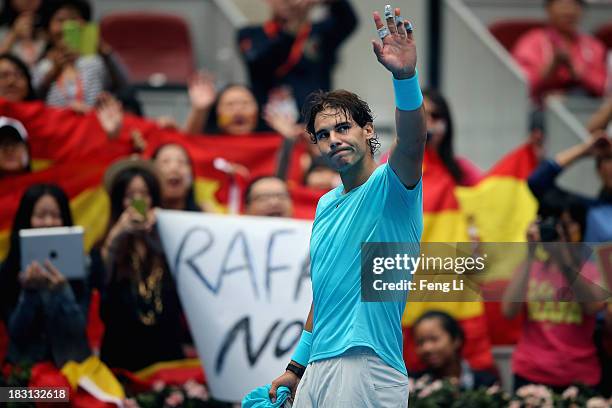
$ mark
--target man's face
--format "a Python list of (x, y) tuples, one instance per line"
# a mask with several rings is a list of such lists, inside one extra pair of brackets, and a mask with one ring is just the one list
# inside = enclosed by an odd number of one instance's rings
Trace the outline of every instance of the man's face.
[(314, 123), (315, 136), (320, 153), (327, 161), (331, 168), (341, 173), (349, 169), (366, 158), (371, 156), (370, 148), (368, 144), (368, 140), (374, 137), (374, 129), (371, 123), (366, 124), (362, 129), (354, 120), (342, 112), (337, 110), (329, 108), (317, 113)]
[(257, 216), (284, 217), (292, 217), (292, 204), (290, 196), (285, 183), (279, 179), (271, 177), (269, 178), (264, 178), (256, 182), (252, 187), (249, 196), (249, 201), (246, 207), (246, 214)]
[(551, 25), (560, 31), (565, 33), (572, 34), (576, 32), (582, 15), (582, 7), (577, 0), (555, 0), (548, 5), (547, 10), (549, 20)]

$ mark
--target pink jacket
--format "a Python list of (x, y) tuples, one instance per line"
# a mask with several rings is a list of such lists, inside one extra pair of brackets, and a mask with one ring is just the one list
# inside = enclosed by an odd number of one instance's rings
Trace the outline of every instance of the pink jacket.
[[(549, 27), (531, 30), (522, 36), (517, 43), (513, 51), (513, 56), (523, 69), (529, 83), (532, 98), (538, 101), (547, 93), (553, 91), (564, 91), (576, 86), (581, 87), (593, 96), (602, 96), (605, 90), (607, 73), (606, 68), (606, 48), (598, 39), (586, 34), (577, 34), (573, 41), (567, 43), (555, 29)], [(555, 54), (555, 49), (564, 48), (569, 56), (577, 76), (576, 80), (572, 79), (569, 69), (565, 66), (559, 66), (550, 79), (543, 78), (543, 71), (552, 61)]]

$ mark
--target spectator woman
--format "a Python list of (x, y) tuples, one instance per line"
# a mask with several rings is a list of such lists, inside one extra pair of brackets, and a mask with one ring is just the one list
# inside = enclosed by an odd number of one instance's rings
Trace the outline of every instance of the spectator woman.
[(37, 64), (33, 71), (34, 87), (40, 97), (45, 99), (49, 105), (70, 107), (79, 111), (85, 111), (94, 105), (99, 94), (104, 90), (116, 91), (125, 86), (127, 81), (124, 71), (108, 45), (101, 41), (98, 47), (98, 53), (93, 55), (79, 55), (77, 50), (71, 49), (64, 40), (64, 24), (69, 21), (75, 22), (82, 27), (91, 19), (91, 8), (88, 2), (84, 0), (51, 0), (43, 25), (47, 32), (49, 44), (43, 58)]
[(236, 84), (230, 84), (217, 93), (213, 79), (210, 75), (203, 73), (198, 73), (189, 81), (189, 94), (192, 107), (185, 126), (185, 132), (192, 134), (199, 134), (203, 132), (209, 134), (238, 135), (249, 135), (261, 128), (260, 119), (260, 109), (253, 93), (247, 86)]
[(41, 18), (41, 10), (42, 0), (6, 0), (0, 14), (0, 39), (0, 53), (5, 53), (9, 52), (15, 55), (23, 61), (29, 67), (33, 67), (43, 53), (46, 43), (43, 32), (40, 28)]
[(184, 358), (181, 346), (181, 309), (174, 282), (169, 270), (155, 226), (154, 208), (161, 205), (160, 187), (155, 168), (151, 163), (135, 159), (126, 159), (116, 163), (109, 168), (105, 176), (104, 184), (110, 196), (111, 206), (111, 218), (108, 232), (101, 251), (106, 268), (101, 308), (101, 315), (106, 327), (101, 349), (101, 359), (109, 366), (136, 371), (158, 362)]
[(160, 177), (161, 189), (161, 207), (167, 209), (190, 211), (202, 211), (202, 209), (197, 203), (195, 199), (194, 182), (194, 177), (192, 161), (186, 149), (178, 143), (167, 143), (158, 147), (153, 154), (152, 159)]
[(82, 361), (90, 355), (86, 334), (86, 323), (88, 296), (85, 283), (81, 281), (67, 281), (61, 272), (48, 261), (43, 264), (33, 262), (21, 271), (21, 261), (19, 231), (24, 229), (72, 226), (72, 219), (67, 196), (58, 186), (49, 184), (35, 184), (26, 190), (22, 197), (14, 219), (10, 237), (10, 249), (7, 258), (0, 271), (0, 309), (2, 318), (6, 323), (10, 340), (7, 361), (14, 363), (22, 363), (26, 361), (33, 363), (52, 360), (59, 369), (69, 360)]
[[(508, 318), (514, 318), (525, 305), (527, 311), (522, 334), (513, 354), (512, 365), (515, 389), (530, 383), (543, 384), (559, 392), (577, 381), (593, 388), (599, 383), (601, 371), (593, 338), (596, 320), (595, 315), (604, 305), (599, 301), (598, 288), (590, 282), (598, 282), (601, 278), (593, 264), (585, 259), (583, 253), (575, 250), (584, 237), (587, 210), (581, 202), (552, 192), (540, 200), (539, 214), (541, 221), (532, 224), (527, 233), (529, 248), (526, 261), (516, 272), (503, 295), (502, 312)], [(559, 302), (556, 294), (564, 288), (569, 288), (575, 300)], [(536, 256), (536, 247), (542, 247), (547, 256)]]
[(32, 86), (32, 80), (27, 66), (17, 57), (11, 54), (0, 54), (0, 97), (12, 102), (18, 102), (35, 100), (36, 96)]
[(427, 151), (437, 158), (438, 158), (457, 184), (463, 186), (473, 186), (479, 182), (482, 177), (482, 171), (466, 158), (460, 157), (455, 155), (454, 148), (455, 129), (449, 105), (444, 96), (437, 91), (432, 89), (424, 91), (424, 106), (426, 111), (428, 140), (427, 141)]
[(427, 368), (423, 372), (413, 373), (412, 377), (419, 378), (428, 374), (432, 380), (450, 380), (457, 383), (464, 390), (473, 390), (483, 387), (489, 387), (497, 382), (496, 376), (488, 371), (476, 371), (471, 368), (468, 362), (462, 359), (461, 352), (465, 339), (463, 330), (457, 321), (445, 312), (437, 311), (428, 311), (419, 317), (413, 325), (412, 331), (416, 346), (417, 355)]
[[(462, 157), (456, 156), (454, 152), (454, 124), (449, 105), (444, 96), (436, 90), (430, 89), (423, 92), (426, 116), (427, 136), (426, 153), (424, 159), (424, 165), (426, 169), (433, 162), (439, 162), (451, 176), (455, 183), (461, 186), (475, 186), (483, 177), (482, 172), (479, 168), (467, 159)], [(381, 161), (386, 162), (389, 152), (382, 157)]]

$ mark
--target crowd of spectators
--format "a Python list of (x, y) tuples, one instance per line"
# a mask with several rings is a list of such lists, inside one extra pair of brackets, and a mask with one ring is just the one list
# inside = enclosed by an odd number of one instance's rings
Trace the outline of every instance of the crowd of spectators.
[[(155, 363), (188, 357), (185, 346), (192, 340), (155, 224), (155, 208), (214, 213), (214, 205), (196, 200), (194, 162), (189, 150), (177, 142), (158, 145), (148, 161), (141, 157), (124, 158), (108, 168), (103, 181), (110, 203), (110, 219), (105, 233), (88, 256), (86, 280), (68, 281), (51, 263), (21, 266), (19, 230), (73, 225), (67, 194), (54, 184), (33, 184), (23, 195), (12, 223), (9, 252), (0, 269), (0, 315), (9, 335), (8, 363), (51, 361), (59, 368), (68, 360), (82, 361), (93, 353), (85, 336), (91, 291), (96, 290), (101, 294), (100, 317), (106, 326), (99, 357), (110, 366), (136, 371)], [(250, 76), (250, 84), (230, 84), (218, 90), (212, 73), (197, 72), (188, 80), (187, 93), (192, 107), (183, 126), (167, 120), (156, 120), (159, 125), (173, 127), (196, 138), (207, 135), (248, 136), (264, 131), (282, 135), (275, 173), (251, 179), (244, 190), (243, 214), (290, 218), (295, 214), (286, 176), (295, 146), (311, 140), (300, 121), (299, 109), (312, 91), (332, 89), (331, 74), (341, 45), (359, 23), (350, 0), (268, 0), (272, 18), (265, 24), (241, 29), (237, 40)], [(523, 35), (512, 54), (525, 72), (534, 101), (540, 105), (547, 94), (562, 92), (586, 94), (604, 98), (587, 126), (592, 138), (546, 159), (544, 145), (547, 137), (541, 110), (531, 114), (527, 141), (540, 161), (527, 183), (539, 203), (539, 216), (525, 233), (528, 243), (545, 241), (539, 224), (552, 217), (558, 243), (612, 242), (612, 140), (608, 131), (612, 117), (612, 96), (605, 97), (606, 75), (604, 45), (577, 29), (585, 3), (578, 0), (547, 0), (549, 25)], [(128, 70), (109, 45), (101, 40), (94, 55), (81, 55), (64, 41), (66, 21), (84, 25), (92, 19), (92, 9), (87, 0), (7, 0), (0, 16), (0, 97), (11, 102), (43, 101), (48, 105), (85, 112), (92, 109), (110, 140), (120, 132), (125, 112), (140, 114), (138, 104), (133, 108)], [(565, 321), (552, 321), (538, 309), (538, 302), (517, 302), (516, 297), (555, 270), (568, 280), (566, 264), (543, 261), (530, 251), (527, 264), (518, 269), (504, 297), (503, 312), (509, 319), (527, 309), (522, 336), (512, 357), (515, 387), (535, 382), (561, 390), (576, 380), (609, 393), (610, 358), (592, 338), (612, 337), (611, 303), (579, 302)], [(456, 320), (443, 312), (431, 311), (421, 316), (412, 327), (417, 353), (427, 369), (412, 375), (454, 379), (465, 390), (496, 383), (496, 373), (473, 370), (460, 354), (467, 338)], [(470, 187), (481, 182), (485, 173), (467, 158), (455, 155), (453, 143), (456, 136), (451, 107), (441, 92), (433, 89), (423, 92), (427, 123), (427, 160), (439, 160), (456, 185)], [(0, 116), (0, 182), (33, 171), (27, 123)], [(602, 187), (598, 197), (586, 197), (558, 187), (555, 181), (570, 165), (580, 160), (593, 160)], [(302, 186), (321, 191), (332, 190), (342, 182), (319, 154), (315, 144), (309, 143), (298, 164), (303, 172)], [(330, 9), (325, 19), (311, 23), (309, 11), (322, 4)], [(236, 163), (226, 164), (248, 179), (248, 170)]]

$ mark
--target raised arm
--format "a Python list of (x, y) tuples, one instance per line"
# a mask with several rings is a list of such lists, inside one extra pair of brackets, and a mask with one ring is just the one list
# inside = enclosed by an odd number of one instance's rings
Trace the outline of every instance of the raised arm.
[(373, 45), (374, 51), (380, 63), (393, 74), (396, 105), (396, 127), (397, 135), (394, 148), (389, 160), (389, 164), (405, 186), (412, 189), (420, 180), (422, 171), (422, 165), (426, 139), (426, 129), (424, 111), (422, 105), (423, 98), (420, 89), (416, 67), (417, 59), (416, 44), (414, 40), (411, 24), (400, 17), (400, 9), (396, 8), (393, 13), (387, 13), (385, 26), (378, 12), (374, 12), (374, 21), (382, 42), (374, 41)]

